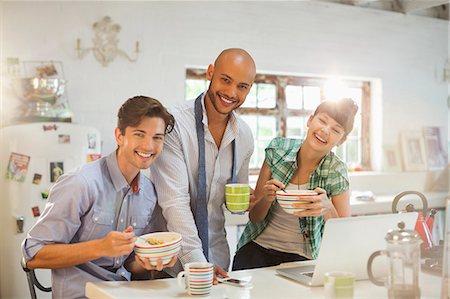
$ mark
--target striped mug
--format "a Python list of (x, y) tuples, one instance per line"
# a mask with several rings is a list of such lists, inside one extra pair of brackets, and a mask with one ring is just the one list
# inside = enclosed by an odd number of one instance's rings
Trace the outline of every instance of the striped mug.
[(248, 210), (250, 201), (250, 186), (247, 184), (226, 184), (225, 189), (225, 194), (226, 206), (229, 211), (234, 214), (244, 214)]
[(177, 277), (178, 284), (183, 290), (187, 290), (189, 295), (205, 295), (210, 293), (213, 284), (214, 268), (213, 264), (205, 262), (194, 262), (185, 264), (184, 270), (179, 273)]

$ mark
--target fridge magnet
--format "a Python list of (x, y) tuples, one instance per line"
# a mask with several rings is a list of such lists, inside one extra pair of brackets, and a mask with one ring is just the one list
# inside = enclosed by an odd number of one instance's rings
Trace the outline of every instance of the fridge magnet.
[(96, 134), (91, 134), (93, 133), (89, 134), (88, 135), (88, 148), (91, 149), (95, 149), (96, 147), (96, 138), (97, 140)]
[(59, 135), (58, 136), (58, 143), (63, 144), (70, 144), (70, 135), (65, 134), (61, 134)]
[(41, 191), (41, 196), (43, 200), (46, 200), (47, 199), (49, 194), (48, 191), (43, 191), (42, 193)]
[(58, 128), (59, 127), (55, 124), (51, 124), (53, 125), (43, 125), (43, 131), (49, 131), (54, 130), (55, 132)]
[(24, 182), (30, 160), (30, 156), (28, 156), (16, 153), (11, 153), (9, 160), (6, 176), (6, 178), (11, 180), (15, 180), (19, 182)]
[(40, 215), (40, 210), (38, 206), (34, 206), (33, 208), (32, 206), (32, 212), (34, 217), (39, 217)]
[(42, 175), (37, 173), (35, 173), (33, 177), (32, 183), (36, 185), (39, 185), (41, 183)]
[(87, 162), (92, 162), (101, 158), (101, 154), (88, 154), (87, 157)]
[(60, 176), (64, 173), (64, 166), (63, 162), (50, 162), (50, 182), (53, 183), (57, 181)]

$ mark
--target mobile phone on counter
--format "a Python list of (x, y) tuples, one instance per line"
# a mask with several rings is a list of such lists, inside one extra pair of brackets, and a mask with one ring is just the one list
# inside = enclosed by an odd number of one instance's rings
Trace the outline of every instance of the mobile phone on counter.
[(243, 287), (249, 284), (249, 281), (247, 280), (242, 280), (234, 278), (229, 277), (225, 278), (222, 278), (218, 277), (219, 284), (220, 283), (222, 283), (237, 286)]

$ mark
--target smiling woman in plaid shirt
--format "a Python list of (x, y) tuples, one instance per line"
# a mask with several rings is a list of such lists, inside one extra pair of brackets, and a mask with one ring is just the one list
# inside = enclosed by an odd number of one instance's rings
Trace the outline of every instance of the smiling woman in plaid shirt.
[[(350, 216), (349, 193), (349, 185), (346, 165), (331, 151), (334, 147), (342, 144), (353, 127), (354, 117), (358, 109), (357, 105), (350, 99), (344, 99), (337, 101), (325, 101), (321, 103), (307, 121), (308, 131), (305, 140), (293, 139), (279, 137), (272, 140), (266, 149), (266, 156), (259, 175), (255, 192), (255, 202), (249, 213), (250, 219), (239, 241), (238, 250), (234, 258), (233, 270), (239, 270), (277, 265), (284, 262), (298, 261), (316, 258), (320, 245), (325, 221), (330, 218), (345, 217)], [(311, 198), (311, 203), (301, 205), (306, 209), (298, 212), (293, 215), (285, 212), (275, 200), (276, 191), (283, 189), (307, 189), (316, 191), (318, 195)]]

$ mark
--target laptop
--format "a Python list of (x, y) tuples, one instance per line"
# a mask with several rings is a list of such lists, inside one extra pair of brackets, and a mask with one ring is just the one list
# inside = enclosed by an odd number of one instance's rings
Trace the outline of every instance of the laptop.
[[(298, 266), (287, 268), (275, 269), (278, 274), (306, 285), (313, 286), (318, 286), (323, 285), (323, 279), (324, 273), (331, 271), (345, 271), (354, 273), (356, 280), (368, 279), (367, 270), (367, 262), (371, 254), (378, 250), (384, 250), (386, 247), (385, 237), (389, 229), (398, 229), (397, 224), (400, 221), (404, 221), (406, 229), (414, 229), (418, 214), (417, 212), (376, 215), (329, 219), (325, 224), (323, 236), (321, 245), (317, 259), (307, 265)], [(387, 273), (387, 258), (379, 257), (373, 263), (373, 272), (375, 276), (380, 276)]]

